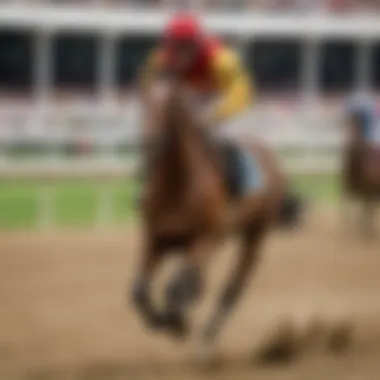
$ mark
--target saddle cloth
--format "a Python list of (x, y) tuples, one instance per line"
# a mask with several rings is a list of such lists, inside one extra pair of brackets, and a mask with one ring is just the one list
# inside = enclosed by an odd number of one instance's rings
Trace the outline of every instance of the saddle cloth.
[(265, 186), (265, 176), (261, 165), (255, 156), (246, 148), (240, 144), (234, 141), (223, 141), (223, 151), (226, 164), (226, 170), (225, 172), (228, 189), (231, 197), (236, 198), (243, 197), (260, 190)]

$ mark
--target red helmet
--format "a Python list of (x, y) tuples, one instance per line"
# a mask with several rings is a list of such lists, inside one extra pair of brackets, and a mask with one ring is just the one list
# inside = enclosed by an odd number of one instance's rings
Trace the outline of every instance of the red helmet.
[(203, 38), (204, 34), (204, 28), (198, 20), (193, 14), (179, 14), (175, 16), (170, 20), (165, 29), (164, 37), (167, 42), (176, 42), (180, 41), (199, 42)]

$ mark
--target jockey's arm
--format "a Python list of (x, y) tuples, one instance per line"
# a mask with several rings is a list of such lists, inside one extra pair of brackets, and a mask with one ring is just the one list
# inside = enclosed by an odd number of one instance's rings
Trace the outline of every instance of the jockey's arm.
[(228, 50), (222, 52), (217, 58), (215, 64), (215, 73), (221, 91), (221, 95), (213, 105), (211, 112), (212, 121), (217, 124), (220, 122), (226, 121), (238, 115), (248, 108), (253, 103), (253, 90), (250, 79), (244, 68), (239, 56)]

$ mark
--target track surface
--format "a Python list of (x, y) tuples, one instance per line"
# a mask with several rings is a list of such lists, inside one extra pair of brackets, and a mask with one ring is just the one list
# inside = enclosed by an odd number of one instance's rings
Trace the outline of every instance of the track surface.
[[(44, 234), (22, 234), (0, 235), (0, 379), (103, 379), (231, 379), (354, 380), (378, 380), (380, 371), (380, 241), (369, 243), (354, 235), (343, 237), (332, 215), (315, 213), (303, 228), (292, 234), (277, 234), (271, 237), (264, 251), (257, 275), (248, 288), (243, 301), (226, 328), (219, 347), (223, 360), (219, 367), (208, 373), (200, 372), (192, 362), (190, 345), (177, 343), (162, 335), (153, 335), (146, 331), (127, 302), (127, 289), (132, 279), (141, 239), (137, 230), (105, 232), (64, 232)], [(320, 335), (346, 323), (350, 325), (353, 339), (346, 353), (338, 356), (317, 345), (308, 351), (303, 350), (293, 362), (283, 365), (264, 367), (252, 361), (253, 352), (269, 339), (272, 330), (288, 318), (294, 325), (299, 336), (311, 320), (316, 319), (321, 324)], [(197, 326), (215, 299), (215, 293), (232, 264), (234, 252), (234, 243), (228, 243), (213, 263), (210, 272), (210, 290), (195, 320)]]

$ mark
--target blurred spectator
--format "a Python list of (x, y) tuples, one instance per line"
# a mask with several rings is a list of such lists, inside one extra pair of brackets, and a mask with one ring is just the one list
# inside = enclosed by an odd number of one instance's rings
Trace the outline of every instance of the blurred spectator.
[(343, 13), (365, 12), (380, 11), (380, 0), (324, 0), (324, 7), (326, 11), (334, 13), (340, 13), (345, 14)]
[(255, 10), (267, 12), (310, 12), (317, 11), (322, 9), (326, 12), (338, 13), (367, 12), (380, 11), (380, 0), (0, 0), (0, 4), (16, 4), (21, 3), (28, 4), (33, 3), (44, 4), (61, 4), (76, 5), (101, 6), (112, 7), (112, 5), (139, 8), (147, 8), (168, 7), (172, 9), (202, 9), (228, 10), (241, 11), (245, 9)]
[(290, 10), (294, 9), (296, 5), (296, 1), (294, 0), (269, 0), (265, 1), (261, 1), (260, 8), (264, 9), (268, 11), (282, 12), (286, 10)]
[(233, 10), (233, 11), (246, 9), (249, 5), (249, 0), (203, 0), (202, 3), (204, 8), (214, 9), (219, 10)]
[(159, 6), (162, 5), (163, 1), (161, 0), (116, 0), (116, 3), (121, 4), (130, 5), (137, 8), (139, 7), (144, 8), (150, 7), (154, 7), (154, 8)]
[(357, 5), (357, 1), (356, 3), (355, 0), (328, 0), (325, 6), (327, 11), (335, 13), (344, 13), (353, 11), (355, 6)]

